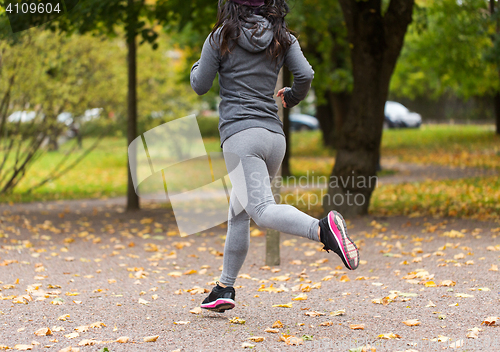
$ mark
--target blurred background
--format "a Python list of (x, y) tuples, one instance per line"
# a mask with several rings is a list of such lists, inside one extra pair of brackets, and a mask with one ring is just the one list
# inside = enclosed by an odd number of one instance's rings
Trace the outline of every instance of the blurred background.
[[(411, 9), (399, 19), (390, 21), (395, 1), (365, 1), (352, 16), (362, 16), (364, 12), (376, 14), (380, 21), (372, 25), (385, 28), (384, 41), (363, 34), (351, 25), (354, 18), (346, 18), (346, 0), (289, 0), (288, 25), (298, 36), (304, 52), (316, 72), (311, 92), (305, 101), (283, 115), (290, 148), (283, 166), (283, 176), (325, 177), (344, 174), (368, 175), (377, 173), (381, 181), (379, 187), (367, 191), (370, 212), (375, 214), (436, 215), (496, 218), (500, 213), (500, 183), (496, 173), (500, 168), (500, 6), (496, 0), (427, 0), (399, 1)], [(31, 28), (13, 33), (9, 19), (9, 1), (0, 2), (0, 201), (4, 203), (127, 196), (129, 209), (139, 208), (139, 203), (128, 185), (127, 148), (129, 142), (152, 127), (195, 113), (208, 152), (220, 151), (218, 128), (218, 82), (206, 96), (199, 97), (191, 89), (189, 82), (190, 67), (199, 57), (201, 46), (216, 20), (217, 1), (82, 0), (66, 13), (43, 24), (44, 19), (28, 17), (17, 19)], [(347, 148), (346, 135), (360, 139), (361, 150), (352, 161), (334, 168), (336, 157)], [(375, 88), (362, 84), (360, 62), (365, 61), (369, 80), (380, 72), (388, 72)], [(382, 48), (371, 63), (359, 44), (371, 40)], [(320, 213), (324, 207), (320, 204), (305, 210)], [(319, 194), (323, 190), (319, 187), (299, 190)], [(290, 85), (292, 78), (285, 70), (284, 85)], [(362, 165), (356, 163), (366, 154), (371, 160)], [(390, 47), (391, 40), (400, 38), (401, 46)], [(418, 170), (421, 178), (410, 178)], [(379, 104), (368, 103), (376, 96)], [(368, 211), (368, 206), (356, 213)]]

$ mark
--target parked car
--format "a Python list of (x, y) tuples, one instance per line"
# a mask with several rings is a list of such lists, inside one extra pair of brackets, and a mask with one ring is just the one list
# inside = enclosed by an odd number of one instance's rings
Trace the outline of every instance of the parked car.
[(422, 123), (422, 119), (420, 114), (413, 112), (409, 110), (403, 105), (397, 102), (391, 101), (387, 101), (385, 105), (385, 113), (384, 128), (399, 128), (409, 127), (418, 128)]
[(292, 131), (304, 131), (315, 130), (319, 129), (319, 122), (316, 118), (316, 117), (304, 114), (290, 114), (289, 118), (290, 120), (290, 127)]

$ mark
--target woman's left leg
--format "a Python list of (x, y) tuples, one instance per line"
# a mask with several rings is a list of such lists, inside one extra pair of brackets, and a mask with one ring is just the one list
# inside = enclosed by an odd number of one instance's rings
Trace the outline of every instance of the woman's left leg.
[[(242, 173), (229, 173), (234, 193), (243, 205), (246, 212), (255, 222), (258, 226), (273, 229), (281, 232), (303, 237), (319, 242), (318, 233), (319, 221), (292, 206), (284, 204), (276, 204), (271, 187), (272, 178), (276, 175), (281, 165), (284, 155), (286, 146), (284, 136), (261, 128), (252, 128), (238, 133), (226, 140), (223, 145), (224, 153), (231, 154), (237, 157), (235, 163), (241, 163)], [(234, 169), (237, 165), (228, 165), (228, 169)]]

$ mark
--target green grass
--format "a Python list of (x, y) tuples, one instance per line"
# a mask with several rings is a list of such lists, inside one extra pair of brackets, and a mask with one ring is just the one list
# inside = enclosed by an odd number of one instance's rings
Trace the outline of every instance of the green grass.
[[(21, 202), (45, 200), (94, 198), (111, 197), (125, 195), (127, 180), (127, 149), (126, 140), (122, 138), (106, 138), (101, 141), (99, 146), (78, 165), (64, 176), (37, 189), (31, 194), (25, 193), (30, 187), (45, 178), (71, 146), (64, 144), (58, 152), (47, 153), (34, 163), (23, 180), (13, 194), (1, 196), (0, 202)], [(493, 167), (500, 168), (500, 138), (494, 134), (491, 126), (464, 126), (433, 125), (414, 130), (386, 130), (383, 137), (382, 155), (396, 157), (403, 161), (433, 163), (447, 165)], [(291, 149), (292, 153), (291, 168), (295, 176), (326, 176), (331, 173), (335, 156), (335, 150), (324, 148), (320, 132), (314, 131), (291, 134)], [(205, 145), (208, 152), (221, 152), (218, 138), (205, 138)], [(87, 138), (84, 142), (84, 147), (90, 146), (95, 140)], [(384, 174), (392, 174), (393, 170), (386, 170)], [(72, 158), (77, 158), (77, 153)]]

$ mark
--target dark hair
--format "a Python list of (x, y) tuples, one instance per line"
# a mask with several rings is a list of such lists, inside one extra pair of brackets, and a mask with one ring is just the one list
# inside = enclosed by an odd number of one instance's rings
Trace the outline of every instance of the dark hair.
[(237, 43), (237, 40), (241, 34), (242, 26), (242, 21), (253, 23), (254, 35), (258, 29), (258, 23), (250, 18), (253, 14), (258, 14), (269, 20), (274, 35), (273, 40), (265, 52), (275, 61), (286, 52), (292, 43), (290, 32), (285, 21), (285, 17), (289, 11), (289, 7), (285, 0), (266, 0), (264, 6), (256, 7), (241, 5), (229, 0), (219, 0), (217, 21), (212, 30), (210, 37), (210, 44), (214, 39), (214, 34), (220, 27), (220, 39), (219, 46), (222, 56), (230, 53)]

